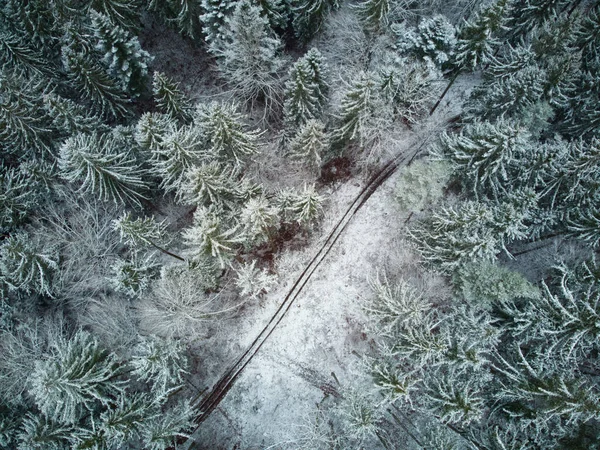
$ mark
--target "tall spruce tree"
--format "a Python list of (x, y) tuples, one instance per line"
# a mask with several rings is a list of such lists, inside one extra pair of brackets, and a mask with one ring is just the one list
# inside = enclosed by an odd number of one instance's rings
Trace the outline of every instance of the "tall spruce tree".
[(287, 126), (295, 128), (301, 126), (309, 119), (320, 119), (327, 100), (328, 87), (327, 78), (327, 67), (320, 52), (313, 48), (302, 58), (295, 63), (290, 70), (289, 79), (286, 85), (284, 109), (284, 114)]
[(228, 24), (224, 39), (213, 43), (210, 48), (217, 57), (218, 68), (225, 80), (237, 96), (247, 104), (252, 105), (259, 101), (265, 105), (267, 114), (271, 113), (281, 102), (281, 90), (280, 71), (283, 66), (284, 61), (279, 54), (282, 43), (274, 34), (267, 19), (262, 16), (260, 7), (254, 6), (248, 1), (243, 1), (238, 4)]
[(138, 95), (145, 89), (148, 73), (148, 64), (152, 59), (148, 52), (142, 50), (138, 38), (132, 35), (117, 25), (107, 16), (92, 10), (91, 14), (93, 31), (97, 42), (96, 49), (103, 55), (103, 59), (112, 77), (120, 81), (120, 88), (127, 92)]

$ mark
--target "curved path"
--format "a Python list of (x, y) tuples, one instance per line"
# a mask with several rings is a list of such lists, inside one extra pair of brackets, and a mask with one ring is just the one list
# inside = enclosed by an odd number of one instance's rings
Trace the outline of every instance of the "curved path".
[[(420, 144), (414, 144), (387, 163), (376, 173), (370, 179), (347, 209), (345, 213), (330, 233), (328, 237), (297, 279), (279, 307), (269, 321), (245, 351), (230, 367), (213, 387), (209, 394), (204, 397), (195, 407), (199, 412), (195, 422), (198, 427), (190, 434), (193, 436), (203, 421), (212, 413), (234, 384), (236, 380), (270, 336), (286, 314), (312, 275), (329, 253), (353, 217), (361, 207), (371, 196), (383, 182), (387, 180), (406, 160), (409, 165), (433, 135), (429, 134)], [(193, 448), (193, 438), (190, 438), (188, 448)]]

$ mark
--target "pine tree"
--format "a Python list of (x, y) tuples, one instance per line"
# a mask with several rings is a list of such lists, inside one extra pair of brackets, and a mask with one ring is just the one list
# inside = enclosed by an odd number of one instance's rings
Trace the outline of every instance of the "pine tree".
[(214, 205), (221, 206), (228, 203), (233, 195), (234, 188), (232, 181), (234, 174), (216, 162), (213, 162), (193, 167), (186, 172), (185, 179), (177, 193), (177, 196), (182, 203), (193, 205), (206, 206)]
[(90, 6), (92, 8), (102, 14), (109, 17), (111, 21), (121, 28), (127, 31), (137, 31), (139, 28), (139, 21), (142, 9), (141, 0), (92, 0)]
[(262, 134), (259, 130), (247, 131), (244, 122), (244, 116), (240, 114), (235, 104), (219, 104), (214, 102), (205, 107), (199, 107), (196, 115), (195, 121), (202, 130), (208, 142), (209, 154), (225, 163), (240, 166), (250, 157), (258, 153), (258, 137)]
[(284, 114), (286, 122), (290, 127), (297, 127), (303, 125), (307, 120), (320, 118), (326, 103), (328, 90), (327, 77), (327, 67), (323, 60), (322, 56), (318, 50), (313, 48), (302, 58), (297, 61), (290, 70), (289, 79), (286, 85), (284, 109)]
[(173, 447), (179, 438), (187, 438), (190, 436), (185, 432), (192, 429), (195, 412), (189, 403), (184, 402), (180, 402), (167, 410), (164, 414), (157, 415), (154, 420), (145, 422), (143, 433), (143, 440), (148, 450), (166, 450)]
[(202, 0), (202, 6), (203, 14), (200, 15), (200, 20), (203, 26), (203, 33), (208, 44), (213, 44), (223, 40), (227, 37), (224, 31), (235, 9), (237, 2), (232, 0)]
[(529, 146), (529, 136), (525, 130), (506, 121), (500, 121), (493, 124), (486, 122), (477, 122), (469, 125), (458, 135), (443, 135), (440, 145), (434, 152), (451, 162), (460, 176), (471, 188), (476, 196), (487, 195), (493, 198), (500, 198), (507, 193), (506, 185), (507, 181), (515, 179), (514, 173), (519, 167), (519, 161), (527, 157)]
[(268, 19), (270, 27), (279, 34), (283, 33), (287, 30), (289, 18), (292, 10), (292, 7), (289, 1), (285, 0), (255, 0), (261, 8), (264, 16)]
[(175, 191), (180, 187), (184, 179), (186, 171), (203, 162), (206, 156), (206, 139), (201, 130), (197, 126), (191, 125), (175, 129), (164, 137), (162, 145), (153, 150), (151, 161), (158, 176), (162, 178), (160, 185), (166, 192)]
[(135, 438), (139, 438), (147, 422), (155, 419), (157, 413), (155, 405), (146, 395), (142, 394), (125, 395), (121, 394), (118, 399), (114, 408), (108, 409), (101, 414), (99, 427), (102, 433), (108, 447), (116, 447), (123, 446)]
[(153, 79), (153, 96), (159, 110), (175, 119), (181, 120), (185, 123), (191, 119), (191, 115), (192, 107), (190, 101), (180, 89), (179, 84), (172, 81), (164, 74), (160, 72), (154, 72)]
[(266, 198), (261, 196), (248, 200), (240, 212), (240, 224), (242, 228), (241, 232), (245, 235), (245, 242), (247, 246), (259, 245), (270, 240), (279, 225), (279, 212), (276, 207), (271, 206)]
[(131, 298), (135, 298), (148, 288), (152, 275), (156, 272), (157, 266), (150, 258), (143, 259), (134, 254), (131, 260), (118, 259), (111, 267), (113, 274), (109, 279), (115, 290), (124, 294)]
[(105, 118), (119, 118), (125, 116), (128, 111), (126, 106), (130, 100), (119, 86), (117, 81), (110, 77), (101, 66), (94, 61), (84, 52), (77, 52), (67, 47), (63, 47), (63, 64), (66, 70), (68, 78), (75, 88), (84, 99), (89, 102), (95, 112)]
[(39, 189), (28, 174), (22, 170), (14, 168), (10, 168), (0, 165), (0, 232), (6, 233), (18, 226), (25, 220), (29, 212), (33, 210), (38, 204), (39, 200)]
[(96, 41), (96, 49), (103, 54), (103, 61), (108, 68), (110, 75), (120, 82), (119, 86), (123, 91), (138, 95), (144, 90), (148, 74), (148, 65), (152, 59), (149, 53), (142, 49), (137, 37), (133, 36), (125, 30), (114, 23), (107, 16), (92, 10), (91, 14), (93, 30)]
[(323, 154), (329, 147), (329, 138), (325, 130), (323, 123), (317, 120), (310, 120), (302, 126), (296, 135), (289, 144), (290, 151), (289, 156), (297, 160), (314, 168), (319, 172)]
[(38, 361), (29, 381), (31, 386), (29, 392), (34, 399), (36, 405), (48, 419), (64, 424), (73, 424), (79, 420), (84, 412), (93, 410), (97, 405), (108, 405), (116, 394), (122, 389), (114, 377), (119, 374), (119, 366), (115, 355), (100, 348), (98, 343), (94, 338), (84, 331), (79, 331), (68, 341), (55, 343), (51, 353), (44, 361)]
[(444, 15), (437, 15), (430, 18), (423, 18), (415, 30), (399, 36), (400, 40), (399, 47), (403, 50), (408, 52), (422, 59), (431, 61), (440, 67), (449, 61), (453, 55), (454, 49), (457, 42), (455, 34), (456, 30)]
[(477, 67), (489, 61), (499, 43), (498, 35), (504, 28), (504, 21), (508, 11), (509, 4), (508, 0), (497, 0), (488, 6), (484, 6), (471, 21), (466, 21), (460, 29), (456, 40), (458, 40), (453, 64), (457, 70), (473, 70)]
[(517, 39), (522, 36), (541, 26), (546, 22), (554, 17), (557, 17), (565, 5), (569, 1), (561, 0), (527, 0), (523, 2), (513, 2), (509, 6), (508, 16), (506, 22), (506, 27), (512, 39)]
[(323, 24), (331, 11), (339, 8), (339, 4), (338, 0), (304, 0), (299, 3), (294, 12), (293, 25), (296, 36), (303, 42), (308, 42), (314, 35), (320, 31)]
[(395, 116), (410, 124), (416, 123), (426, 112), (439, 94), (441, 75), (438, 71), (423, 63), (410, 62), (405, 60), (400, 60), (393, 64), (384, 66), (380, 69), (378, 83), (383, 95), (392, 104), (394, 116)]
[(389, 16), (391, 4), (390, 0), (366, 0), (356, 6), (358, 15), (363, 22), (366, 29), (372, 32), (376, 33), (382, 30), (386, 30), (389, 23)]
[(269, 274), (266, 269), (260, 269), (256, 267), (256, 261), (254, 260), (250, 263), (245, 263), (235, 269), (236, 277), (235, 284), (239, 291), (239, 296), (244, 297), (257, 298), (263, 294), (269, 292), (273, 286), (277, 281), (276, 275)]
[(52, 121), (52, 128), (56, 130), (66, 137), (76, 133), (91, 133), (95, 131), (104, 131), (107, 127), (103, 125), (99, 117), (91, 113), (87, 108), (59, 95), (53, 93), (43, 96), (44, 106), (48, 115)]
[(4, 72), (8, 73), (12, 72), (21, 77), (27, 78), (41, 76), (50, 76), (50, 70), (48, 62), (38, 49), (29, 45), (21, 38), (14, 34), (6, 32), (0, 32), (0, 69)]
[(156, 113), (144, 113), (140, 118), (136, 125), (135, 134), (134, 134), (136, 143), (142, 148), (154, 152), (158, 151), (162, 147), (166, 137), (175, 131), (175, 127), (172, 118), (166, 114)]
[(32, 238), (27, 234), (22, 232), (13, 235), (4, 241), (0, 247), (0, 272), (8, 286), (12, 289), (52, 296), (53, 289), (52, 285), (55, 272), (58, 270), (58, 256), (55, 248), (42, 248), (41, 242)]
[(376, 115), (379, 104), (377, 96), (378, 94), (376, 78), (372, 73), (362, 72), (348, 87), (341, 101), (341, 123), (339, 128), (336, 133), (339, 139), (358, 140), (362, 148), (368, 139), (370, 131), (369, 126), (374, 116)]
[(506, 248), (507, 243), (516, 238), (524, 238), (525, 222), (527, 211), (517, 210), (510, 205), (490, 206), (481, 203), (471, 202), (465, 202), (454, 208), (444, 208), (436, 212), (426, 221), (422, 222), (410, 231), (411, 238), (415, 241), (421, 254), (426, 261), (438, 266), (443, 270), (450, 271), (467, 262), (476, 261), (493, 261), (498, 253)]
[(262, 17), (260, 7), (251, 5), (247, 0), (239, 3), (229, 22), (225, 39), (211, 46), (211, 51), (216, 55), (219, 70), (231, 88), (243, 101), (251, 106), (258, 101), (264, 103), (267, 116), (279, 105), (281, 96), (281, 85), (279, 72), (283, 65), (283, 61), (279, 54), (281, 42), (273, 33), (266, 18)]
[(237, 245), (243, 242), (243, 238), (240, 234), (238, 227), (225, 229), (221, 219), (213, 208), (198, 208), (194, 215), (194, 225), (183, 232), (183, 236), (186, 243), (190, 248), (192, 260), (208, 256), (212, 257), (217, 259), (223, 269), (227, 261), (232, 258), (235, 253)]
[(133, 368), (133, 374), (141, 381), (147, 382), (151, 384), (152, 390), (158, 398), (164, 398), (171, 392), (180, 386), (183, 381), (183, 374), (186, 373), (187, 361), (183, 353), (184, 348), (179, 341), (171, 339), (161, 339), (153, 337), (143, 339), (134, 349), (134, 353), (130, 363)]
[(4, 92), (0, 99), (0, 143), (7, 152), (13, 153), (20, 158), (36, 156), (45, 156), (51, 150), (51, 138), (50, 120), (43, 106), (42, 96), (47, 93), (47, 89), (42, 86), (42, 80), (33, 79), (29, 81), (2, 74), (0, 78), (0, 91)]
[(60, 148), (59, 163), (62, 177), (70, 183), (81, 183), (79, 190), (83, 192), (93, 192), (103, 201), (111, 200), (116, 203), (130, 201), (137, 203), (145, 196), (141, 193), (147, 189), (147, 185), (142, 179), (143, 171), (132, 155), (117, 146), (115, 138), (111, 135), (106, 134), (100, 135), (95, 133), (87, 135), (80, 133), (66, 140)]
[(290, 220), (308, 228), (316, 222), (320, 217), (322, 215), (324, 198), (317, 193), (314, 185), (308, 186), (305, 185), (302, 191), (295, 194), (292, 199), (286, 212), (289, 216)]
[(41, 450), (62, 450), (66, 448), (73, 435), (74, 431), (72, 427), (48, 419), (42, 416), (29, 413), (24, 418), (21, 427), (21, 431), (18, 437), (20, 444), (18, 448)]

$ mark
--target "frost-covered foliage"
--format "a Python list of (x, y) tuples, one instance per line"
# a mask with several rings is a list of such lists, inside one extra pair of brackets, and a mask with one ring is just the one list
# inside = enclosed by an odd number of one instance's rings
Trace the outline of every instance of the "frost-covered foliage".
[(250, 263), (245, 263), (236, 268), (236, 278), (235, 283), (239, 291), (240, 296), (244, 297), (248, 296), (252, 298), (256, 298), (270, 291), (270, 290), (277, 282), (277, 276), (269, 273), (266, 269), (260, 269), (256, 267), (256, 261), (254, 260)]
[(167, 136), (174, 131), (175, 127), (171, 119), (168, 115), (159, 113), (145, 113), (140, 118), (136, 125), (134, 136), (136, 142), (142, 149), (154, 152), (161, 148), (164, 143)]
[(424, 259), (442, 269), (451, 270), (469, 261), (493, 261), (498, 253), (506, 249), (506, 245), (512, 241), (526, 238), (526, 228), (524, 221), (527, 217), (527, 211), (525, 206), (516, 207), (508, 203), (504, 203), (497, 206), (476, 202), (465, 202), (453, 207), (446, 207), (440, 209), (411, 229), (410, 233)]
[(189, 248), (191, 259), (202, 258), (208, 256), (217, 259), (222, 268), (235, 255), (236, 249), (244, 240), (244, 238), (240, 231), (239, 226), (228, 228), (214, 208), (204, 208), (198, 208), (194, 215), (194, 223), (192, 227), (186, 229), (183, 234), (184, 239)]
[(179, 128), (173, 128), (170, 133), (165, 135), (161, 145), (156, 147), (152, 151), (151, 161), (157, 174), (161, 179), (160, 187), (167, 192), (176, 191), (180, 186), (185, 177), (186, 171), (201, 163), (206, 155), (206, 151), (204, 147), (205, 139), (201, 129), (193, 125), (187, 125)]
[(121, 147), (113, 134), (85, 134), (79, 133), (64, 142), (60, 148), (59, 165), (62, 177), (69, 182), (80, 184), (79, 190), (84, 193), (91, 192), (98, 196), (102, 201), (129, 202), (139, 203), (140, 199), (145, 197), (143, 193), (148, 187), (142, 178), (144, 171), (131, 152)]
[(236, 104), (219, 104), (214, 102), (210, 104), (198, 106), (194, 120), (202, 130), (207, 143), (210, 156), (232, 165), (239, 166), (252, 156), (258, 153), (258, 139), (262, 133), (258, 130), (248, 130), (244, 122), (245, 117), (239, 113)]
[(235, 171), (231, 169), (227, 169), (222, 165), (215, 161), (197, 166), (195, 166), (188, 170), (177, 194), (182, 203), (203, 206), (209, 206), (212, 204), (220, 206), (232, 200), (235, 190), (232, 180), (235, 179)]
[(454, 57), (452, 64), (459, 70), (472, 70), (489, 61), (500, 43), (498, 35), (503, 28), (503, 23), (508, 11), (509, 4), (509, 0), (498, 0), (482, 6), (480, 10), (476, 12), (475, 16), (464, 23), (460, 28), (457, 35), (457, 43)]
[(152, 261), (152, 258), (143, 258), (135, 255), (130, 260), (118, 259), (112, 266), (113, 275), (109, 280), (117, 291), (125, 294), (130, 297), (136, 297), (146, 290), (149, 286), (152, 275), (157, 271), (157, 264)]
[(421, 211), (434, 205), (442, 198), (445, 187), (449, 180), (451, 172), (447, 163), (420, 160), (403, 170), (398, 179), (396, 186), (396, 198), (403, 209), (409, 211)]
[(269, 241), (279, 226), (279, 212), (277, 208), (268, 201), (264, 196), (249, 199), (243, 207), (240, 213), (240, 218), (241, 232), (244, 238), (246, 246), (259, 245)]
[(181, 120), (187, 122), (191, 117), (192, 106), (190, 101), (180, 89), (179, 84), (171, 80), (163, 73), (156, 71), (153, 76), (152, 89), (153, 97), (159, 110), (163, 113), (168, 115), (172, 118)]
[(133, 373), (137, 376), (139, 380), (150, 383), (154, 392), (160, 397), (166, 396), (171, 391), (178, 388), (181, 384), (183, 380), (183, 375), (186, 371), (187, 362), (183, 352), (184, 349), (181, 343), (176, 340), (152, 338), (145, 338), (133, 349), (133, 356), (130, 363), (133, 368)]
[(287, 223), (297, 223), (305, 227), (308, 227), (313, 224), (322, 216), (324, 197), (317, 193), (314, 185), (309, 186), (305, 185), (302, 191), (298, 192), (294, 191), (283, 191), (279, 193), (278, 203), (283, 215), (283, 221)]
[(62, 56), (63, 64), (69, 80), (74, 86), (81, 97), (87, 101), (95, 113), (106, 118), (119, 118), (127, 115), (128, 111), (127, 107), (130, 100), (117, 81), (109, 76), (103, 67), (84, 51), (78, 51), (72, 48), (66, 46), (63, 47)]
[(329, 88), (328, 79), (328, 69), (321, 54), (317, 49), (313, 48), (307, 52), (305, 56), (299, 59), (292, 67), (289, 74), (289, 79), (286, 84), (284, 110), (284, 114), (287, 126), (294, 128), (301, 126), (311, 119), (320, 119), (326, 103)]
[(54, 345), (48, 358), (38, 362), (29, 380), (31, 386), (28, 391), (40, 411), (50, 420), (65, 424), (72, 424), (78, 421), (86, 411), (90, 411), (99, 404), (107, 406), (112, 397), (121, 391), (120, 383), (114, 379), (120, 370), (115, 356), (100, 348), (98, 342), (86, 332), (79, 331), (72, 339), (64, 343), (60, 342)]
[(53, 291), (53, 280), (58, 268), (58, 255), (56, 249), (51, 246), (44, 247), (42, 241), (22, 232), (6, 238), (0, 247), (0, 270), (3, 280), (11, 289), (51, 296)]
[(12, 153), (21, 158), (31, 157), (37, 155), (44, 155), (50, 150), (50, 139), (49, 117), (43, 106), (42, 96), (47, 92), (47, 87), (43, 86), (40, 79), (34, 78), (27, 80), (3, 74), (0, 78), (0, 90), (4, 93), (0, 98), (0, 142), (7, 153)]
[(392, 63), (382, 66), (379, 71), (379, 84), (385, 98), (392, 105), (394, 117), (411, 124), (417, 123), (425, 114), (438, 97), (441, 90), (440, 80), (442, 75), (435, 69), (423, 63), (401, 60), (397, 60)]
[(28, 174), (25, 165), (20, 166), (19, 168), (7, 167), (0, 165), (0, 199), (0, 231), (5, 233), (16, 227), (25, 221), (29, 213), (33, 211), (39, 204), (40, 200), (40, 188), (35, 179)]
[(483, 308), (490, 308), (495, 304), (512, 301), (513, 299), (524, 298), (536, 300), (540, 298), (540, 290), (526, 279), (519, 273), (489, 262), (481, 262), (477, 263), (468, 263), (460, 267), (453, 282), (463, 297), (470, 303)]
[(113, 226), (114, 230), (119, 232), (121, 241), (134, 248), (146, 246), (157, 246), (156, 242), (160, 242), (165, 239), (166, 229), (166, 224), (163, 222), (156, 222), (154, 218), (142, 217), (133, 219), (130, 213), (125, 212), (121, 217), (113, 221)]
[(210, 44), (224, 40), (226, 37), (225, 30), (230, 18), (235, 10), (237, 1), (232, 0), (201, 0), (203, 12), (200, 16), (200, 20), (203, 26), (203, 32), (206, 42)]
[(151, 60), (149, 53), (143, 50), (137, 38), (111, 21), (107, 16), (92, 10), (92, 25), (96, 41), (96, 49), (103, 54), (103, 61), (107, 66), (111, 75), (120, 82), (120, 86), (124, 91), (138, 94), (144, 89), (148, 73), (148, 64)]
[(320, 31), (325, 20), (332, 11), (340, 7), (338, 0), (304, 0), (299, 2), (297, 8), (294, 13), (293, 26), (296, 36), (302, 41), (306, 42), (315, 34)]
[(300, 128), (289, 144), (289, 151), (288, 155), (292, 158), (300, 162), (318, 170), (321, 164), (322, 156), (328, 149), (330, 144), (330, 140), (323, 123), (317, 120), (310, 120)]
[(400, 50), (414, 55), (425, 60), (428, 60), (440, 67), (446, 63), (452, 58), (456, 41), (456, 31), (454, 27), (444, 15), (437, 15), (430, 18), (425, 18), (420, 21), (416, 29), (407, 31), (402, 27), (394, 27), (393, 30), (398, 37), (398, 47)]
[(143, 294), (137, 307), (142, 329), (161, 336), (188, 339), (202, 332), (206, 323), (217, 320), (222, 316), (227, 309), (217, 295), (204, 293), (208, 289), (213, 289), (216, 285), (220, 270), (217, 264), (202, 260), (197, 263), (192, 269), (184, 266), (169, 266), (162, 269), (160, 278), (150, 286), (150, 289)]
[(246, 0), (238, 4), (228, 24), (224, 39), (213, 43), (211, 50), (217, 57), (219, 70), (235, 95), (251, 106), (258, 102), (262, 103), (266, 110), (265, 114), (270, 115), (280, 107), (282, 90), (279, 72), (283, 66), (283, 60), (279, 54), (281, 43), (271, 30), (268, 20), (261, 15), (261, 8), (253, 5)]

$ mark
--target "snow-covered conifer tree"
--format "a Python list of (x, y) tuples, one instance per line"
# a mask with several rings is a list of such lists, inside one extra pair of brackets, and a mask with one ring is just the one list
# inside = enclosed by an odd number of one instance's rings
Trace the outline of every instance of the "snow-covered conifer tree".
[(4, 241), (0, 247), (0, 271), (5, 281), (11, 289), (51, 296), (53, 289), (52, 285), (55, 273), (58, 269), (58, 254), (53, 247), (42, 248), (42, 243), (26, 233), (22, 232), (12, 235)]
[(89, 102), (95, 112), (104, 117), (118, 118), (127, 114), (127, 104), (131, 101), (120, 87), (118, 81), (110, 77), (101, 65), (97, 63), (85, 52), (77, 52), (68, 47), (63, 47), (63, 64), (67, 73), (68, 78), (82, 97)]
[(490, 4), (482, 7), (476, 14), (474, 18), (467, 21), (460, 27), (457, 37), (457, 43), (453, 65), (459, 70), (473, 70), (480, 65), (489, 61), (500, 42), (498, 39), (498, 34), (503, 28), (503, 24), (508, 11), (508, 0), (497, 0)]
[(211, 48), (217, 57), (218, 69), (235, 94), (252, 107), (257, 101), (264, 103), (267, 116), (280, 104), (281, 94), (280, 70), (283, 66), (283, 60), (279, 54), (281, 42), (274, 34), (270, 27), (267, 19), (261, 15), (261, 8), (253, 5), (248, 1), (242, 1), (237, 6), (228, 24), (225, 39), (214, 43)]
[(66, 180), (72, 183), (80, 183), (80, 192), (92, 192), (103, 201), (111, 200), (116, 203), (128, 201), (139, 202), (148, 186), (142, 179), (143, 170), (135, 159), (130, 153), (116, 145), (115, 139), (112, 135), (86, 134), (79, 133), (68, 139), (61, 145), (59, 160), (60, 174)]
[(363, 72), (349, 85), (341, 101), (341, 109), (340, 126), (336, 133), (338, 138), (352, 140), (357, 139), (362, 148), (369, 138), (372, 131), (370, 126), (373, 119), (377, 114), (378, 107), (380, 104), (378, 85), (375, 75), (368, 72)]
[(299, 4), (294, 12), (293, 26), (297, 37), (302, 41), (306, 42), (315, 34), (320, 31), (323, 24), (331, 11), (339, 8), (339, 0), (302, 0)]
[(288, 126), (293, 127), (297, 127), (303, 125), (308, 119), (320, 119), (327, 99), (328, 88), (327, 77), (327, 68), (322, 56), (318, 50), (313, 48), (304, 57), (299, 59), (292, 67), (289, 74), (289, 79), (286, 85), (284, 109), (285, 120)]
[(240, 214), (240, 224), (242, 228), (241, 232), (246, 236), (245, 243), (247, 246), (258, 245), (269, 241), (279, 225), (279, 212), (276, 207), (272, 206), (264, 196), (249, 199), (243, 207)]
[(419, 23), (416, 29), (398, 37), (400, 41), (398, 46), (403, 50), (423, 59), (428, 59), (440, 67), (449, 61), (453, 54), (457, 41), (455, 36), (456, 32), (454, 27), (444, 15), (437, 15), (430, 18), (423, 18)]
[(436, 152), (452, 163), (465, 182), (472, 186), (473, 192), (477, 195), (486, 194), (496, 198), (502, 196), (507, 190), (507, 181), (514, 178), (510, 175), (519, 168), (519, 161), (529, 153), (529, 136), (526, 130), (505, 121), (500, 121), (493, 124), (486, 122), (476, 122), (465, 127), (460, 134), (452, 135), (444, 134)]
[(217, 259), (222, 267), (235, 255), (237, 246), (244, 241), (238, 226), (227, 229), (222, 220), (217, 213), (214, 208), (210, 208), (198, 208), (194, 215), (194, 225), (183, 232), (183, 236), (186, 243), (190, 249), (192, 259), (209, 256)]
[(188, 123), (191, 117), (192, 106), (190, 101), (180, 89), (179, 84), (172, 81), (164, 74), (158, 71), (153, 74), (153, 96), (159, 110), (175, 119), (181, 120)]
[(329, 148), (329, 138), (325, 130), (323, 123), (317, 120), (310, 120), (298, 130), (296, 135), (291, 141), (289, 145), (289, 156), (309, 166), (319, 170), (324, 152)]
[(101, 119), (89, 111), (89, 109), (57, 94), (54, 93), (43, 96), (44, 106), (52, 120), (52, 128), (56, 129), (61, 134), (68, 136), (79, 132), (86, 133), (91, 133), (95, 131), (103, 131), (106, 127), (101, 123)]
[(153, 337), (143, 339), (133, 350), (133, 356), (130, 363), (133, 368), (133, 374), (141, 381), (148, 382), (151, 386), (154, 393), (160, 398), (165, 396), (171, 391), (181, 385), (187, 366), (187, 360), (183, 353), (184, 349), (183, 345), (178, 341), (174, 339), (162, 339)]
[(146, 84), (148, 73), (148, 64), (152, 59), (149, 53), (141, 49), (138, 38), (134, 36), (114, 23), (107, 16), (92, 10), (91, 14), (93, 31), (97, 42), (96, 49), (103, 54), (103, 61), (108, 68), (109, 72), (115, 79), (119, 80), (121, 89), (132, 94), (138, 94), (142, 92)]
[(232, 165), (240, 166), (249, 158), (258, 153), (258, 138), (262, 133), (257, 130), (247, 131), (244, 122), (244, 116), (237, 111), (236, 104), (219, 104), (214, 102), (207, 106), (200, 106), (194, 119), (203, 132), (207, 140), (210, 156)]
[(66, 424), (72, 424), (78, 421), (86, 411), (91, 411), (99, 405), (108, 405), (121, 388), (115, 377), (120, 371), (116, 356), (100, 348), (95, 338), (83, 331), (78, 331), (71, 339), (55, 343), (49, 356), (45, 359), (36, 363), (36, 367), (30, 377), (30, 386), (29, 393), (34, 399), (36, 405), (48, 419)]
[(43, 96), (46, 92), (46, 88), (42, 86), (42, 81), (35, 78), (28, 81), (5, 74), (0, 77), (0, 90), (3, 94), (0, 98), (0, 142), (5, 150), (13, 153), (20, 158), (27, 156), (45, 156), (50, 149), (51, 120), (43, 106)]
[(202, 8), (203, 12), (200, 16), (200, 20), (202, 24), (203, 33), (207, 43), (212, 44), (221, 40), (225, 39), (226, 34), (224, 32), (228, 22), (234, 11), (237, 3), (235, 0), (202, 0)]
[(206, 140), (201, 129), (194, 125), (189, 125), (173, 130), (163, 138), (162, 145), (152, 149), (152, 156), (151, 161), (157, 174), (162, 179), (160, 185), (166, 192), (176, 191), (184, 180), (186, 171), (195, 166), (202, 163), (206, 156), (205, 144)]
[(234, 194), (234, 173), (218, 163), (219, 162), (212, 162), (193, 167), (188, 170), (185, 175), (185, 179), (182, 183), (177, 193), (177, 196), (181, 202), (186, 204), (203, 206), (218, 205), (223, 205), (231, 201)]
[(265, 293), (268, 292), (277, 281), (276, 275), (271, 274), (265, 269), (260, 269), (256, 267), (256, 261), (254, 260), (250, 263), (245, 263), (235, 269), (236, 273), (236, 278), (235, 282), (236, 286), (239, 290), (240, 296), (244, 297), (248, 296), (252, 298), (256, 298)]
[(175, 130), (175, 125), (172, 118), (168, 115), (159, 113), (144, 113), (137, 122), (134, 135), (136, 143), (143, 149), (155, 152), (163, 145), (165, 138)]
[(308, 227), (315, 223), (321, 216), (323, 211), (324, 197), (318, 194), (314, 185), (309, 186), (305, 185), (302, 191), (294, 194), (291, 200), (286, 212), (289, 216), (290, 220), (298, 223), (303, 226)]

